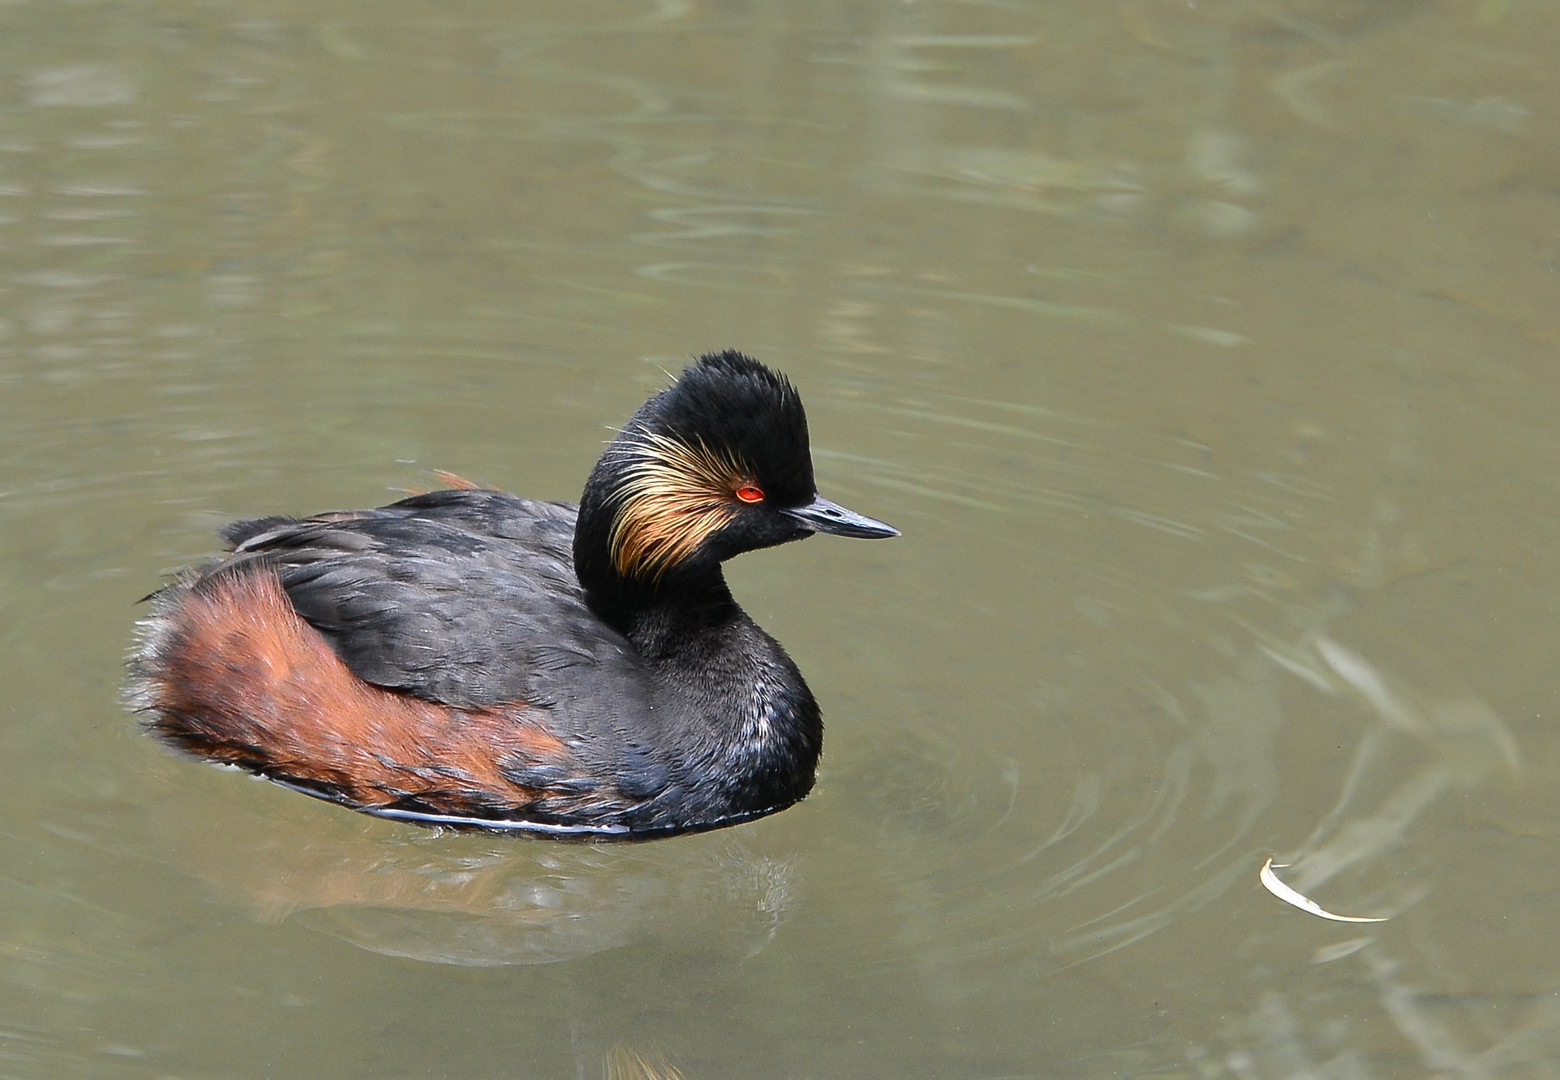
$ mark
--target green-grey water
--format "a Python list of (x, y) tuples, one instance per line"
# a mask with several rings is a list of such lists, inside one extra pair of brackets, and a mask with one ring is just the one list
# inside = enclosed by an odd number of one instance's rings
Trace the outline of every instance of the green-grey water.
[[(1546, 1077), (1560, 1059), (1556, 653), (1560, 200), (1556, 193), (1560, 26), (1548, 5), (1506, 0), (1236, 0), (1020, 3), (947, 0), (166, 3), (0, 3), (0, 894), (0, 1075), (20, 1077), (1180, 1078), (1234, 1080)], [(532, 496), (574, 498), (607, 433), (693, 353), (731, 345), (785, 370), (803, 390), (824, 493), (905, 532), (872, 546), (822, 538), (736, 560), (729, 575), (742, 602), (794, 655), (826, 709), (826, 756), (815, 795), (786, 814), (714, 834), (622, 848), (439, 834), (374, 820), (175, 758), (141, 734), (116, 700), (138, 597), (215, 548), (214, 528), (232, 517), (379, 504), (444, 469)], [(1257, 879), (1270, 856), (1283, 880), (1330, 911), (1386, 922), (1332, 923), (1279, 901)]]

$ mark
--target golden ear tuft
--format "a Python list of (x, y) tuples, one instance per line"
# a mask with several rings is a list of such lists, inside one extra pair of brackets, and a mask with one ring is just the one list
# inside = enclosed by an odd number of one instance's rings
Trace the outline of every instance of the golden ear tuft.
[(658, 580), (666, 571), (691, 556), (705, 540), (731, 522), (740, 511), (738, 491), (756, 488), (750, 473), (733, 454), (707, 447), (702, 441), (690, 443), (661, 433), (641, 432), (623, 450), (633, 458), (623, 470), (613, 500), (617, 505), (609, 540), (614, 567), (621, 576)]

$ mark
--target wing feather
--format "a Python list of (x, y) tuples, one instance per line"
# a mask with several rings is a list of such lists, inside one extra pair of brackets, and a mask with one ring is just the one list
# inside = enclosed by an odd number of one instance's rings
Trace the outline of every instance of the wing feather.
[[(319, 515), (304, 519), (268, 518), (236, 523), (223, 531), (237, 562), (257, 560), (274, 567), (297, 613), (326, 636), (351, 671), (366, 682), (438, 703), (476, 709), (521, 700), (537, 706), (558, 705), (561, 689), (638, 677), (638, 658), (624, 639), (590, 612), (572, 568), (573, 505), (525, 500), (497, 491), (462, 489), (421, 494), (378, 509)], [(598, 668), (599, 678), (589, 678), (580, 668)]]

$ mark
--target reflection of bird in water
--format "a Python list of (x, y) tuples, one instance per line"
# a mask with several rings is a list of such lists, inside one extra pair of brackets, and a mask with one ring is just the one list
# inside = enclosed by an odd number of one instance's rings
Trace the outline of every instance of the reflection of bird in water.
[(321, 881), (337, 888), (336, 895), (314, 897), (317, 905), (296, 920), (377, 953), (463, 966), (493, 966), (564, 961), (648, 939), (679, 942), (687, 948), (736, 959), (754, 955), (767, 945), (790, 909), (792, 867), (730, 846), (685, 859), (608, 859), (518, 860), (502, 855), (455, 860), (437, 859), (374, 868), (371, 873)]
[[(752, 961), (782, 937), (806, 896), (809, 857), (794, 856), (781, 831), (725, 830), (660, 844), (528, 843), (481, 833), (439, 833), (348, 814), (262, 786), (223, 797), (232, 777), (202, 770), (192, 785), (185, 764), (153, 753), (146, 791), (132, 801), (79, 799), (55, 821), (65, 844), (90, 845), (106, 865), (129, 858), (157, 880), (197, 879), (185, 910), (208, 912), (201, 924), (228, 927), (245, 912), (278, 926), (263, 933), (269, 943), (259, 966), (282, 967), (307, 984), (329, 956), (331, 986), (407, 978), (418, 988), (486, 988), (514, 1002), (545, 1001), (552, 1024), (507, 1039), (533, 1053), (582, 1061), (584, 1077), (600, 1077), (612, 1046), (630, 1047), (655, 1069), (670, 1061), (692, 1078), (701, 1040), (670, 1021), (695, 1003), (728, 992)], [(330, 937), (395, 960), (351, 959)], [(124, 953), (118, 940), (97, 944), (93, 957)], [(452, 968), (501, 965), (508, 970), (463, 973)], [(125, 951), (124, 971), (145, 964)], [(106, 960), (92, 959), (90, 971), (104, 972)]]
[(216, 894), (268, 921), (297, 923), (380, 954), (460, 966), (532, 965), (578, 960), (619, 947), (666, 943), (724, 966), (762, 951), (789, 915), (799, 886), (797, 868), (789, 858), (757, 853), (731, 833), (669, 846), (518, 845), (482, 835), (444, 836), (402, 832), (361, 818), (321, 816), (308, 805), (281, 799), (228, 801), (208, 831), (188, 829), (194, 796), (177, 787), (149, 806), (150, 821), (116, 822), (161, 849), (176, 850), (180, 868), (204, 881)]
[(818, 706), (789, 656), (733, 601), (719, 564), (734, 555), (823, 532), (867, 538), (897, 535), (889, 526), (846, 510), (816, 495), (803, 406), (789, 381), (740, 353), (707, 354), (638, 410), (603, 453), (576, 508), (466, 487), (418, 495), (379, 509), (240, 522), (225, 529), (232, 555), (157, 592), (132, 662), (129, 697), (163, 739), (200, 757), (240, 767), (305, 793), (385, 817), (427, 823), (552, 833), (645, 837), (715, 828), (773, 813), (805, 797), (812, 785), (822, 737)]

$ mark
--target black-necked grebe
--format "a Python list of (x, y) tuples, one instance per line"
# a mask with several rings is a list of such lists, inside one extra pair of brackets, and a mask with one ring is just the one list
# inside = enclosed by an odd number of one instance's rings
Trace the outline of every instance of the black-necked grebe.
[(131, 658), (127, 697), (162, 739), (201, 758), (238, 767), (314, 796), (376, 815), (429, 824), (554, 833), (645, 837), (721, 827), (782, 810), (811, 790), (823, 733), (818, 706), (792, 659), (733, 601), (719, 565), (730, 556), (823, 532), (869, 539), (898, 535), (892, 527), (837, 506), (816, 494), (803, 406), (790, 382), (748, 356), (731, 351), (704, 355), (640, 408), (608, 446), (585, 485), (579, 508), (468, 486), (417, 495), (378, 509), (240, 521), (222, 531), (232, 553), (154, 593)]

